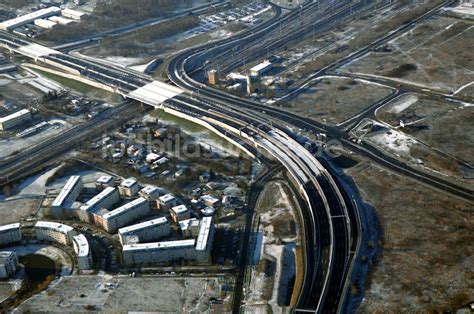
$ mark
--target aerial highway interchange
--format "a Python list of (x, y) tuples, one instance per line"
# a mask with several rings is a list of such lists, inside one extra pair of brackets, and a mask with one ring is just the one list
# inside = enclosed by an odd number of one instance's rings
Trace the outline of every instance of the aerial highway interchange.
[[(119, 125), (137, 113), (138, 104), (174, 110), (192, 118), (203, 120), (217, 132), (232, 139), (250, 154), (258, 155), (260, 150), (275, 159), (286, 168), (289, 178), (305, 204), (301, 212), (304, 234), (304, 276), (293, 312), (307, 312), (328, 313), (345, 312), (354, 262), (358, 256), (362, 229), (357, 204), (350, 191), (346, 190), (325, 155), (315, 157), (309, 143), (298, 142), (299, 138), (288, 125), (314, 134), (323, 133), (331, 140), (338, 140), (343, 148), (365, 157), (381, 166), (468, 201), (473, 201), (473, 190), (415, 168), (375, 148), (351, 141), (350, 130), (364, 118), (374, 114), (375, 110), (404, 93), (421, 89), (414, 86), (398, 86), (392, 83), (393, 93), (359, 114), (335, 127), (322, 124), (307, 117), (302, 117), (281, 109), (229, 94), (211, 87), (202, 82), (206, 70), (216, 61), (224, 72), (264, 57), (268, 51), (275, 51), (313, 31), (324, 31), (360, 11), (372, 9), (373, 1), (338, 1), (336, 5), (330, 1), (308, 1), (291, 12), (273, 5), (273, 18), (228, 38), (190, 48), (176, 55), (167, 66), (168, 81), (164, 83), (157, 83), (149, 76), (125, 67), (117, 66), (67, 53), (72, 45), (58, 46), (31, 53), (26, 47), (32, 47), (33, 42), (0, 30), (0, 44), (11, 51), (70, 72), (109, 87), (121, 94), (126, 100), (115, 108), (40, 144), (25, 150), (14, 156), (0, 160), (1, 183), (6, 184), (42, 167), (74, 148), (78, 143), (94, 136), (94, 129), (107, 129)], [(453, 5), (456, 1), (445, 2), (409, 23), (308, 77), (280, 100), (290, 99), (303, 91), (310, 82), (327, 75), (338, 75), (337, 69), (382, 45), (426, 19), (443, 7)], [(242, 288), (248, 258), (244, 253), (237, 283)], [(242, 301), (242, 293), (238, 291), (233, 311), (238, 311)], [(75, 43), (81, 47), (89, 41)]]

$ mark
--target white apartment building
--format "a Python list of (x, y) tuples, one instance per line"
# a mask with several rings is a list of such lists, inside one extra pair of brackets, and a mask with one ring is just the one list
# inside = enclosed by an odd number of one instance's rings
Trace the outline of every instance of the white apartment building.
[(197, 237), (199, 233), (200, 220), (199, 222), (199, 220), (195, 218), (190, 218), (192, 219), (188, 219), (180, 221), (179, 224), (180, 230), (183, 237)]
[(90, 222), (91, 218), (91, 213), (96, 210), (103, 208), (108, 209), (115, 204), (120, 200), (119, 194), (117, 189), (112, 187), (107, 187), (102, 191), (87, 202), (82, 206), (80, 208), (79, 218), (83, 221)]
[(22, 237), (21, 231), (20, 228), (20, 223), (16, 223), (12, 224), (4, 225), (0, 226), (0, 245), (4, 245), (21, 241)]
[(8, 251), (1, 251), (0, 254), (0, 279), (5, 279), (15, 274), (18, 268), (18, 259), (16, 253)]
[(23, 109), (5, 117), (0, 118), (0, 130), (4, 131), (12, 128), (32, 119), (32, 116), (30, 111), (26, 109)]
[(196, 258), (195, 244), (196, 240), (192, 239), (190, 240), (185, 240), (162, 242), (149, 243), (128, 245), (124, 245), (122, 253), (124, 263), (129, 266), (134, 265), (138, 265), (160, 263), (183, 260), (195, 260)]
[(126, 197), (131, 197), (135, 196), (138, 192), (140, 188), (138, 182), (134, 179), (131, 178), (124, 180), (118, 187), (120, 195)]
[(139, 192), (139, 194), (140, 196), (146, 199), (151, 202), (157, 200), (160, 196), (160, 190), (158, 187), (150, 185), (146, 186)]
[(127, 225), (137, 219), (142, 217), (146, 215), (150, 212), (150, 208), (149, 203), (145, 198), (140, 197), (110, 212), (103, 215), (102, 226), (107, 232), (112, 232), (118, 229)]
[(173, 194), (165, 194), (167, 195), (160, 196), (158, 199), (158, 201), (159, 209), (165, 211), (170, 209), (175, 206), (177, 206), (177, 200)]
[(75, 232), (73, 228), (67, 225), (62, 224), (54, 222), (42, 221), (38, 221), (35, 226), (35, 230), (37, 239), (40, 240), (52, 242), (56, 242), (63, 245), (70, 245)]
[(182, 220), (190, 219), (191, 217), (191, 211), (184, 205), (177, 205), (179, 206), (172, 207), (172, 208), (170, 211), (171, 217), (173, 220), (173, 221), (177, 223)]
[(98, 179), (97, 180), (95, 184), (97, 191), (102, 191), (102, 190), (107, 188), (108, 187), (114, 187), (115, 185), (115, 178), (109, 175), (105, 175), (103, 176), (102, 176)]
[(199, 234), (196, 242), (197, 260), (201, 262), (208, 262), (210, 259), (210, 255), (214, 238), (215, 228), (212, 217), (204, 217), (201, 221), (200, 225)]
[(51, 207), (52, 213), (56, 218), (61, 218), (64, 214), (63, 210), (65, 207), (69, 207), (70, 203), (76, 200), (83, 188), (83, 184), (81, 176), (71, 176), (66, 183), (58, 195), (53, 202)]
[(87, 270), (91, 269), (93, 264), (92, 261), (92, 254), (90, 248), (89, 243), (87, 239), (83, 234), (80, 234), (73, 237), (73, 244), (74, 250), (77, 254), (77, 258), (78, 266), (80, 270)]
[(119, 229), (118, 232), (122, 245), (129, 244), (127, 240), (130, 236), (134, 235), (138, 237), (140, 242), (147, 242), (151, 241), (156, 240), (162, 237), (167, 236), (171, 233), (171, 225), (166, 217), (162, 217), (155, 219), (151, 220)]

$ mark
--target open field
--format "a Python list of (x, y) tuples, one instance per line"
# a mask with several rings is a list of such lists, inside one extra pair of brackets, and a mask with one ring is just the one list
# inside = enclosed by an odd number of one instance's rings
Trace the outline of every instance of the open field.
[(340, 123), (364, 110), (374, 103), (390, 94), (392, 90), (380, 86), (367, 84), (357, 80), (344, 79), (340, 78), (325, 78), (320, 80), (287, 104), (283, 105), (290, 111), (313, 119), (317, 121), (334, 125)]
[(53, 31), (42, 34), (38, 39), (51, 43), (55, 43), (78, 40), (120, 27), (133, 26), (137, 23), (149, 20), (153, 20), (167, 17), (178, 11), (193, 7), (193, 6), (203, 4), (203, 0), (194, 0), (190, 1), (182, 0), (117, 0), (107, 3), (100, 1), (96, 2), (90, 15), (82, 19), (80, 23), (76, 23), (62, 26)]
[(130, 311), (151, 311), (182, 313), (195, 311), (202, 312), (209, 310), (210, 298), (224, 298), (228, 296), (222, 289), (222, 284), (226, 282), (224, 277), (196, 278), (183, 277), (179, 278), (171, 277), (146, 277), (132, 278), (124, 276), (114, 277), (109, 275), (97, 276), (74, 276), (61, 278), (59, 282), (42, 293), (33, 297), (18, 307), (21, 312), (33, 311), (37, 312), (62, 311), (84, 312), (93, 310), (114, 313), (126, 313)]
[[(437, 16), (420, 24), (412, 30), (400, 36), (377, 51), (370, 53), (346, 66), (343, 71), (387, 77), (399, 81), (411, 83), (445, 92), (453, 93), (463, 86), (474, 80), (474, 59), (471, 52), (474, 41), (474, 23), (471, 21), (441, 16)], [(474, 94), (465, 94), (473, 89), (468, 89), (464, 91), (465, 96), (473, 98)]]
[(23, 84), (17, 81), (2, 77), (0, 80), (0, 94), (2, 94), (6, 100), (12, 102), (13, 105), (26, 105), (37, 98), (42, 96), (43, 94), (39, 91), (33, 88), (26, 84)]
[(257, 311), (264, 304), (272, 309), (273, 313), (284, 311), (291, 298), (292, 287), (291, 282), (295, 279), (296, 255), (302, 252), (298, 249), (299, 233), (296, 223), (297, 208), (292, 199), (294, 195), (282, 181), (274, 181), (267, 184), (259, 198), (255, 209), (260, 221), (253, 260), (255, 266), (251, 274), (251, 282), (245, 301), (245, 310), (250, 312)]
[(362, 303), (358, 313), (404, 313), (427, 312), (452, 312), (474, 299), (474, 273), (472, 269), (474, 258), (471, 248), (474, 237), (471, 226), (474, 221), (473, 204), (469, 204), (424, 186), (419, 183), (380, 168), (367, 162), (363, 162), (346, 172), (354, 179), (364, 201), (374, 207), (381, 225), (383, 235), (381, 240), (382, 252), (375, 260), (369, 262), (374, 263)]
[(472, 165), (474, 164), (474, 157), (472, 153), (474, 150), (474, 136), (473, 132), (468, 132), (472, 126), (472, 122), (474, 118), (474, 107), (461, 103), (441, 101), (419, 97), (416, 95), (410, 94), (388, 104), (382, 108), (377, 113), (377, 118), (389, 124), (393, 127), (398, 127), (401, 119), (405, 126), (399, 129), (405, 133), (411, 135), (424, 143), (441, 151), (449, 155), (454, 156)]
[(414, 167), (422, 168), (438, 176), (453, 180), (463, 179), (468, 181), (472, 174), (472, 167), (459, 159), (435, 149), (416, 138), (404, 132), (405, 128), (394, 128), (374, 120), (368, 119), (364, 119), (356, 128), (351, 131), (352, 136), (380, 149), (393, 156), (410, 164)]
[(398, 1), (389, 7), (380, 8), (380, 5), (377, 6), (378, 11), (371, 10), (366, 13), (354, 15), (349, 19), (328, 31), (320, 33), (316, 32), (311, 33), (304, 39), (287, 46), (283, 51), (277, 52), (288, 60), (284, 64), (290, 66), (292, 71), (288, 71), (283, 74), (294, 80), (304, 79), (309, 75), (329, 64), (336, 61), (365, 46), (371, 43), (377, 39), (387, 34), (387, 30), (394, 30), (411, 20), (421, 15), (430, 9), (442, 2), (442, 0), (435, 0), (423, 2), (418, 1), (407, 5), (407, 1)]

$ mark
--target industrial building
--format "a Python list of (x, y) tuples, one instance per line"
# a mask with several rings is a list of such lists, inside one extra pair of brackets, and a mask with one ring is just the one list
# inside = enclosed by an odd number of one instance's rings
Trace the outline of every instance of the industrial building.
[(130, 244), (127, 239), (131, 236), (137, 236), (139, 243), (152, 241), (157, 240), (162, 237), (167, 236), (171, 233), (171, 225), (166, 217), (162, 217), (155, 219), (151, 220), (119, 229), (118, 232), (122, 245)]
[(158, 200), (159, 209), (163, 210), (164, 211), (168, 210), (177, 205), (177, 201), (174, 195), (172, 194), (165, 194), (167, 195), (160, 196)]
[(197, 237), (199, 234), (200, 225), (200, 221), (196, 218), (190, 218), (192, 219), (188, 219), (180, 221), (179, 224), (180, 230), (183, 237)]
[(92, 261), (92, 254), (90, 248), (89, 243), (87, 239), (83, 234), (80, 234), (73, 237), (73, 244), (74, 250), (77, 254), (77, 258), (78, 266), (80, 270), (87, 270), (91, 269), (93, 264)]
[(57, 7), (51, 7), (43, 9), (31, 13), (14, 18), (0, 23), (0, 30), (12, 30), (23, 25), (30, 23), (38, 19), (48, 18), (49, 16), (60, 15), (61, 9)]
[(114, 187), (115, 185), (115, 179), (111, 176), (107, 175), (103, 175), (105, 176), (102, 176), (97, 180), (95, 184), (97, 192), (98, 191), (102, 191), (102, 190), (107, 188), (108, 187)]
[(140, 197), (114, 210), (103, 215), (103, 218), (101, 226), (108, 232), (112, 232), (122, 227), (127, 225), (137, 219), (142, 217), (146, 215), (150, 212), (150, 208), (149, 203), (146, 199)]
[(52, 213), (54, 217), (59, 218), (64, 216), (63, 208), (70, 207), (70, 203), (76, 200), (83, 188), (83, 184), (81, 176), (71, 176), (66, 183), (58, 195), (53, 202), (51, 207)]
[(62, 9), (61, 13), (63, 17), (75, 20), (81, 20), (86, 14), (83, 12), (67, 8), (63, 10)]
[(272, 69), (273, 66), (272, 63), (267, 60), (265, 60), (265, 61), (255, 66), (250, 69), (250, 73), (252, 76), (256, 76), (259, 77)]
[(38, 221), (35, 226), (35, 230), (37, 239), (40, 240), (52, 242), (56, 242), (63, 245), (67, 245), (71, 244), (73, 236), (75, 235), (75, 231), (72, 227), (62, 224), (54, 222), (42, 221)]
[(16, 223), (12, 224), (4, 225), (0, 226), (0, 245), (6, 245), (17, 242), (21, 242), (22, 236), (20, 228), (20, 223)]
[(208, 80), (209, 84), (214, 85), (220, 84), (219, 83), (219, 72), (216, 70), (210, 70), (208, 73)]
[(48, 19), (49, 20), (56, 23), (60, 25), (67, 25), (75, 22), (74, 21), (74, 20), (69, 19), (59, 16), (53, 16)]
[(58, 24), (55, 22), (50, 20), (44, 19), (36, 19), (34, 22), (35, 25), (45, 29), (52, 29)]
[(179, 221), (189, 219), (191, 216), (191, 211), (184, 205), (180, 205), (178, 206), (172, 207), (171, 211), (170, 209), (171, 218), (172, 218), (174, 222), (178, 223)]
[(5, 117), (0, 118), (0, 130), (7, 130), (12, 128), (32, 119), (32, 116), (30, 111), (26, 109), (22, 109), (22, 110), (16, 112), (12, 114)]
[(247, 93), (250, 94), (257, 92), (260, 87), (260, 77), (257, 75), (248, 75), (247, 78), (247, 86), (246, 84), (247, 89)]
[(138, 182), (134, 179), (131, 178), (124, 180), (118, 187), (120, 195), (126, 197), (131, 197), (135, 196), (138, 192), (140, 188)]
[(80, 208), (81, 212), (89, 214), (98, 209), (103, 208), (109, 208), (115, 204), (120, 200), (118, 190), (112, 187), (108, 187), (87, 202)]
[(5, 279), (10, 277), (15, 274), (18, 268), (18, 258), (15, 252), (5, 251), (1, 251), (0, 254), (0, 279)]
[(126, 245), (123, 246), (123, 261), (127, 266), (169, 262), (183, 260), (196, 260), (198, 257), (195, 250), (195, 239), (188, 240), (185, 240), (162, 242)]

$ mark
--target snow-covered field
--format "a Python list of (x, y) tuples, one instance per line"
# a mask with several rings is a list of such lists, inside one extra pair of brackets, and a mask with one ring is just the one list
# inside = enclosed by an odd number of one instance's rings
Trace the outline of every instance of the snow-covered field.
[(474, 6), (473, 6), (469, 4), (462, 4), (453, 8), (447, 8), (444, 10), (450, 11), (456, 14), (471, 18), (474, 18)]
[(387, 105), (387, 112), (392, 113), (400, 113), (405, 110), (409, 108), (409, 107), (417, 102), (419, 98), (416, 94), (410, 94), (408, 95), (402, 95), (404, 96), (398, 98), (394, 101)]

